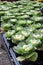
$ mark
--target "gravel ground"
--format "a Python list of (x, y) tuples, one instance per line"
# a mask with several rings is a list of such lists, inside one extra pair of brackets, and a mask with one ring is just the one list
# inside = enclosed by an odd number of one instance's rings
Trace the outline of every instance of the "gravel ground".
[(11, 65), (10, 61), (9, 60), (7, 52), (3, 49), (2, 50), (1, 45), (2, 43), (0, 39), (0, 65)]
[(9, 59), (8, 60), (8, 55), (7, 54), (5, 50), (4, 52), (4, 50), (0, 48), (0, 65), (11, 65)]

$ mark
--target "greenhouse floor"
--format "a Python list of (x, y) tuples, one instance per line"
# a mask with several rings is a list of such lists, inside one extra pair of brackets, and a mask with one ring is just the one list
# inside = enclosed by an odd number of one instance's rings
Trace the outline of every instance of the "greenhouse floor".
[(1, 45), (2, 43), (0, 39), (0, 65), (11, 65), (10, 61), (8, 57), (8, 55), (6, 51)]

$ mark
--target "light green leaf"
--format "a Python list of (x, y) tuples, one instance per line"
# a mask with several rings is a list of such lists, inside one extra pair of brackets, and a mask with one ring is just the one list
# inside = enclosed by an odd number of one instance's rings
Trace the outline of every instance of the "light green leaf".
[(28, 55), (22, 56), (17, 57), (18, 62), (19, 61), (22, 61), (26, 59), (30, 60), (31, 61), (36, 61), (38, 56), (39, 55), (35, 52), (32, 53)]

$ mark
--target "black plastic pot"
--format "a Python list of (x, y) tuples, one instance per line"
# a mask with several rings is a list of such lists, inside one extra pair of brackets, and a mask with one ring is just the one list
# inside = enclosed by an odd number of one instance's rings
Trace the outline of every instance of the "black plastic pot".
[(43, 51), (37, 51), (38, 55), (38, 58), (36, 62), (32, 62), (27, 60), (20, 62), (16, 60), (16, 55), (14, 51), (13, 51), (11, 47), (10, 51), (11, 57), (12, 55), (13, 61), (14, 63), (18, 63), (15, 65), (43, 65)]
[(41, 8), (41, 13), (43, 17), (43, 8)]
[(1, 35), (3, 39), (4, 43), (7, 47), (9, 49), (13, 47), (14, 45), (15, 47), (15, 44), (11, 42), (11, 41), (6, 39), (4, 34), (2, 32)]

